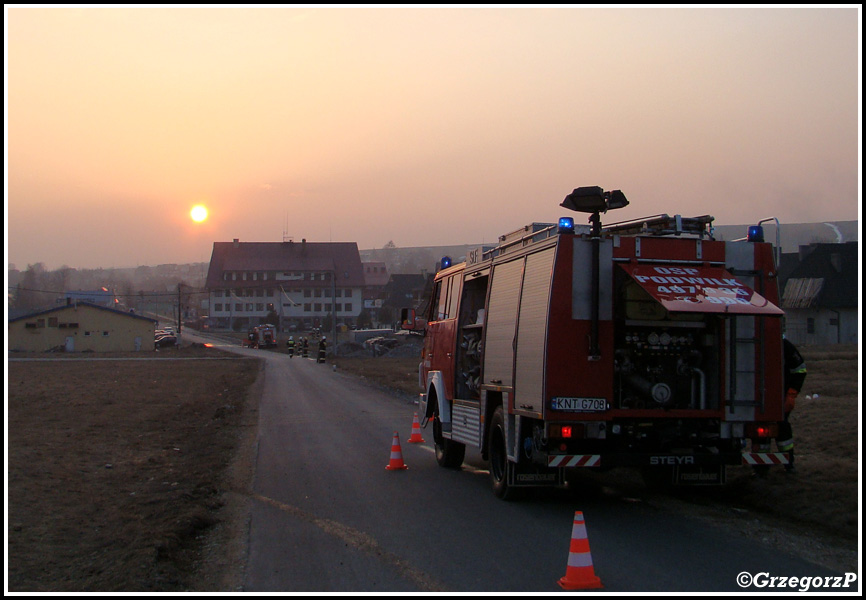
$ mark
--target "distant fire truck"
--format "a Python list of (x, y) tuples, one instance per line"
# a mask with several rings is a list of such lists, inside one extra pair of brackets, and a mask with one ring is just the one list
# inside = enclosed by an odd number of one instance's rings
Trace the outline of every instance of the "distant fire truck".
[[(712, 217), (659, 216), (601, 226), (600, 213), (629, 204), (620, 191), (604, 192), (600, 187), (576, 188), (561, 205), (590, 215), (589, 226), (574, 226), (573, 218), (562, 218), (558, 224), (535, 223), (500, 237), (497, 246), (470, 251), (464, 263), (450, 266), (446, 259), (436, 276), (426, 318), (426, 335), (419, 377), (423, 389), (419, 409), (424, 427), (432, 422), (437, 463), (455, 469), (463, 463), (466, 445), (477, 448), (489, 462), (494, 494), (506, 499), (521, 487), (564, 484), (571, 469), (632, 466), (679, 484), (724, 484), (726, 466), (787, 464), (787, 455), (770, 450), (783, 414), (782, 336), (774, 246), (764, 242), (760, 225), (750, 229), (749, 240), (726, 242), (712, 239)], [(414, 326), (411, 310), (403, 326)]]
[(253, 348), (273, 348), (277, 347), (277, 338), (276, 327), (271, 324), (259, 325), (249, 329), (247, 337), (244, 341), (244, 345)]

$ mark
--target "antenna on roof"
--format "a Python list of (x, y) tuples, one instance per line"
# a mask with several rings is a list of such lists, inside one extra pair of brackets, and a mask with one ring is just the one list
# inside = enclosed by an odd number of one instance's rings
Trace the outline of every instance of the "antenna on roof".
[(283, 242), (293, 242), (293, 236), (289, 236), (287, 231), (288, 227), (288, 210), (286, 213), (286, 220), (283, 232), (282, 239)]

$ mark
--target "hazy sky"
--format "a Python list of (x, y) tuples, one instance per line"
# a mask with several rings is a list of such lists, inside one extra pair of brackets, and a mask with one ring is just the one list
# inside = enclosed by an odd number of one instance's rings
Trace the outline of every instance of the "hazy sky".
[[(7, 260), (22, 270), (36, 261), (53, 268), (117, 267), (208, 261), (214, 241), (281, 241), (283, 234), (312, 241), (357, 241), (361, 249), (381, 247), (391, 240), (400, 247), (487, 242), (532, 221), (552, 221), (567, 212), (558, 205), (576, 186), (596, 185), (625, 192), (631, 206), (603, 216), (604, 223), (656, 214), (714, 215), (718, 226), (774, 217), (785, 223), (858, 219), (860, 208), (860, 7), (848, 5), (837, 8), (705, 8), (223, 7), (6, 8), (6, 198)], [(188, 214), (195, 203), (207, 205), (211, 217), (197, 225)]]

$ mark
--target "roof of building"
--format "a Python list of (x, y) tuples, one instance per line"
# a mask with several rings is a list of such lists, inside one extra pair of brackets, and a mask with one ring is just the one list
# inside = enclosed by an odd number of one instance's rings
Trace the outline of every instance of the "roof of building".
[(782, 308), (856, 308), (858, 304), (859, 287), (858, 268), (859, 255), (857, 241), (841, 244), (817, 244), (801, 247), (799, 263), (788, 271), (782, 282), (783, 287)]
[[(207, 288), (235, 287), (259, 287), (263, 285), (263, 281), (224, 281), (223, 272), (297, 271), (306, 272), (336, 272), (336, 284), (353, 287), (364, 286), (364, 276), (357, 244), (353, 242), (290, 242), (215, 242), (206, 281)], [(304, 282), (292, 282), (292, 285), (303, 286)]]
[(153, 323), (157, 323), (158, 321), (150, 318), (119, 310), (101, 305), (88, 302), (79, 301), (29, 313), (9, 319), (9, 323), (41, 316), (79, 307), (88, 307), (102, 311), (135, 319), (138, 319)]

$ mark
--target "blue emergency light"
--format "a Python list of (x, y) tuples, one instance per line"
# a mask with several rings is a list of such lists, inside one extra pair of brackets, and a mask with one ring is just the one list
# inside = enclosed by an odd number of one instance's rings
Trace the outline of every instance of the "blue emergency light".
[(440, 262), (441, 266), (440, 269), (445, 269), (451, 266), (452, 263), (452, 259), (448, 256), (443, 256)]
[(561, 234), (573, 234), (575, 230), (574, 227), (574, 219), (571, 217), (560, 217), (558, 223), (558, 232)]
[(747, 240), (750, 242), (764, 242), (764, 231), (762, 226), (758, 225), (753, 225), (748, 228)]

